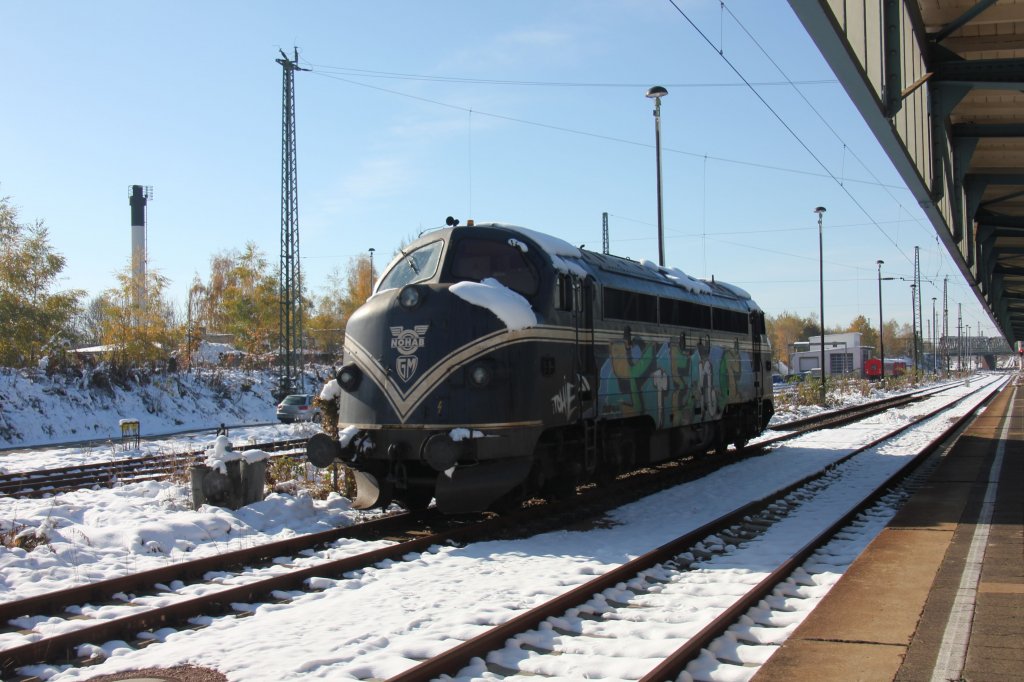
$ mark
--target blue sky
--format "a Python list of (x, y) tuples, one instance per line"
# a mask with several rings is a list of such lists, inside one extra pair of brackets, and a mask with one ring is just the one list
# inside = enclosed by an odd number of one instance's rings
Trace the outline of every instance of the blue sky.
[(785, 1), (754, 0), (631, 0), (369, 2), (16, 2), (0, 4), (0, 49), (7, 68), (0, 117), (0, 195), (11, 197), (23, 221), (44, 220), (55, 248), (69, 259), (64, 285), (97, 293), (114, 285), (114, 273), (130, 263), (129, 186), (153, 185), (155, 196), (149, 207), (149, 267), (172, 279), (170, 296), (181, 304), (194, 273), (206, 278), (211, 256), (254, 240), (276, 266), (280, 251), (281, 75), (277, 50), (298, 47), (306, 72), (296, 75), (300, 248), (306, 284), (316, 295), (332, 269), (372, 247), (381, 266), (400, 243), (452, 216), (524, 225), (600, 251), (602, 212), (609, 212), (612, 253), (657, 261), (654, 119), (646, 88), (658, 84), (669, 88), (661, 109), (666, 262), (698, 277), (723, 279), (746, 288), (768, 313), (818, 314), (817, 206), (824, 206), (825, 324), (847, 323), (860, 313), (878, 324), (877, 259), (884, 259), (883, 275), (907, 278), (883, 283), (885, 318), (909, 322), (914, 246), (920, 246), (926, 319), (935, 295), (941, 318), (942, 278), (949, 275), (950, 329), (955, 330), (957, 303), (963, 303), (964, 324), (992, 331), (991, 323)]

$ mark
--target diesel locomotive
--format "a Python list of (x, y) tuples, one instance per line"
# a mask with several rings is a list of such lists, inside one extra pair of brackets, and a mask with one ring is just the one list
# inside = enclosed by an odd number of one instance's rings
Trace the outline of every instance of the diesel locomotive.
[(338, 400), (338, 438), (319, 433), (307, 444), (308, 461), (321, 468), (340, 461), (354, 472), (358, 491), (353, 505), (358, 508), (380, 507), (396, 501), (410, 509), (425, 508), (433, 498), (442, 513), (464, 513), (496, 508), (532, 497), (565, 497), (583, 482), (606, 480), (632, 468), (688, 454), (742, 446), (765, 429), (773, 413), (770, 353), (763, 312), (743, 289), (718, 281), (697, 280), (676, 269), (589, 251), (526, 228), (494, 223), (461, 226), (450, 218), (448, 227), (428, 232), (402, 250), (382, 273), (370, 299), (351, 316), (346, 328), (343, 363), (322, 397)]

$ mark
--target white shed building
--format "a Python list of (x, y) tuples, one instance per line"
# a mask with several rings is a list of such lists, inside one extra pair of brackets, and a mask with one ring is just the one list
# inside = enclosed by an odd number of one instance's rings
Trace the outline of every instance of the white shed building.
[[(864, 361), (873, 355), (873, 347), (861, 345), (861, 332), (847, 332), (846, 333), (825, 335), (825, 358), (826, 376), (834, 376), (855, 374), (859, 376), (863, 374)], [(817, 335), (809, 337), (808, 341), (797, 342), (792, 345), (790, 355), (790, 366), (794, 372), (802, 373), (821, 369), (821, 336)]]

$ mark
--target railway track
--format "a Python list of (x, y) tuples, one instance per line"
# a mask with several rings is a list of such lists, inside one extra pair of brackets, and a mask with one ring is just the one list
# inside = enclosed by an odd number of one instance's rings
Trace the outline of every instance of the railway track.
[[(0, 605), (2, 620), (15, 626), (6, 633), (0, 633), (0, 672), (5, 678), (24, 665), (46, 661), (76, 661), (79, 645), (116, 639), (144, 642), (148, 631), (183, 624), (192, 617), (225, 612), (233, 604), (275, 599), (275, 595), (306, 589), (314, 578), (335, 577), (388, 560), (396, 561), (449, 542), (466, 542), (504, 535), (524, 536), (565, 525), (587, 514), (593, 517), (636, 496), (701, 475), (685, 467), (667, 465), (660, 471), (623, 477), (622, 492), (610, 495), (606, 489), (588, 499), (586, 490), (574, 501), (525, 509), (519, 514), (446, 525), (447, 521), (403, 514), (344, 529), (334, 530), (148, 572)], [(240, 567), (231, 578), (217, 577), (215, 589), (200, 580), (199, 587), (187, 588), (182, 584), (211, 571), (222, 572), (229, 567)], [(368, 552), (330, 546), (341, 538), (375, 543)], [(69, 626), (52, 625), (56, 619), (65, 619), (68, 611), (76, 616)], [(42, 635), (33, 628), (39, 623), (47, 623), (45, 630), (60, 632), (51, 636)], [(179, 595), (171, 602), (152, 609), (151, 602), (167, 602), (172, 592)], [(748, 505), (736, 514), (751, 516), (756, 505)], [(271, 562), (268, 568), (254, 571), (253, 565)], [(721, 458), (706, 458), (717, 463)], [(150, 596), (136, 594), (145, 590)]]
[[(41, 470), (0, 474), (0, 496), (25, 497), (43, 497), (85, 488), (113, 487), (120, 484), (150, 480), (162, 480), (178, 475), (187, 475), (190, 467), (203, 461), (206, 455), (206, 450), (194, 449), (173, 453), (118, 458), (107, 461)], [(785, 433), (757, 442), (761, 448), (828, 424), (839, 425), (947, 390), (961, 382), (922, 389), (898, 396), (839, 409), (777, 425), (772, 430)], [(245, 449), (260, 449), (280, 456), (304, 452), (307, 439), (291, 439), (283, 441), (244, 444)]]
[[(974, 417), (973, 410), (946, 426), (920, 452), (880, 484), (875, 485), (849, 509), (774, 566), (759, 573), (749, 590), (735, 596), (709, 621), (682, 621), (679, 615), (692, 611), (695, 584), (707, 592), (711, 570), (692, 582), (686, 579), (696, 571), (712, 565), (715, 557), (735, 553), (737, 549), (767, 535), (793, 511), (847, 482), (846, 464), (854, 464), (859, 455), (950, 409), (945, 405), (863, 445), (833, 464), (777, 493), (745, 505), (557, 597), (390, 678), (391, 682), (416, 682), (444, 675), (498, 678), (509, 675), (615, 677), (616, 664), (628, 650), (628, 678), (649, 681), (674, 679), (707, 647), (755, 605), (773, 593), (817, 550), (877, 502), (894, 486)], [(634, 674), (637, 658), (658, 661), (643, 677)], [(669, 621), (655, 621), (645, 610), (659, 614), (672, 613)], [(637, 623), (643, 623), (643, 637), (636, 637)], [(670, 605), (674, 595), (679, 604)]]
[[(206, 450), (196, 449), (177, 453), (153, 454), (140, 457), (123, 457), (107, 461), (26, 472), (0, 474), (0, 494), (15, 497), (41, 497), (86, 488), (113, 487), (124, 483), (166, 479), (176, 475), (187, 475), (190, 467), (203, 461), (207, 454)], [(280, 456), (304, 450), (307, 439), (291, 439), (283, 441), (245, 444), (244, 449), (259, 449)]]

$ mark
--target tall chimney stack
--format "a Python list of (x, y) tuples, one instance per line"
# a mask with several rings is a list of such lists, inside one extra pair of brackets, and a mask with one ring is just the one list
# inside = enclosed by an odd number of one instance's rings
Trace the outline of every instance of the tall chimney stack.
[(133, 308), (140, 309), (145, 308), (146, 296), (146, 264), (147, 260), (146, 215), (147, 200), (152, 199), (152, 186), (132, 185), (129, 204), (131, 208), (132, 254)]

